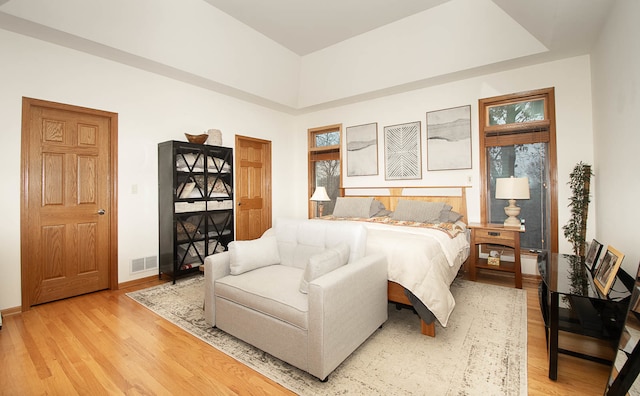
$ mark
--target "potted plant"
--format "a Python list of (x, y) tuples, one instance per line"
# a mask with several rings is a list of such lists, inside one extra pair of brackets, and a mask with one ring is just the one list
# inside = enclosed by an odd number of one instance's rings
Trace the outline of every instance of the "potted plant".
[(586, 228), (588, 211), (588, 207), (590, 200), (589, 189), (590, 191), (591, 166), (580, 161), (570, 174), (570, 179), (568, 183), (572, 191), (572, 195), (568, 206), (571, 210), (571, 216), (568, 223), (563, 228), (565, 238), (572, 243), (574, 254), (583, 257), (585, 256), (586, 234)]

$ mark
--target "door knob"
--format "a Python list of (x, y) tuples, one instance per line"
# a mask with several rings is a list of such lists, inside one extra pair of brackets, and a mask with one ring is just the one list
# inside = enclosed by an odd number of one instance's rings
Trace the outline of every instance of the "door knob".
[(100, 215), (104, 215), (105, 214), (105, 210), (104, 209), (100, 209), (96, 212)]

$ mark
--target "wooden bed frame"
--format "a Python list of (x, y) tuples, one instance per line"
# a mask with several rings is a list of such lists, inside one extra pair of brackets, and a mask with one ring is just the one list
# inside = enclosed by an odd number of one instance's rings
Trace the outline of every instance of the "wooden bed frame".
[[(372, 197), (382, 202), (387, 210), (394, 211), (400, 199), (409, 200), (416, 200), (430, 202), (444, 202), (452, 206), (452, 210), (457, 212), (463, 215), (462, 221), (467, 222), (466, 190), (466, 186), (453, 186), (449, 187), (383, 187), (379, 188), (363, 187), (349, 187), (341, 189), (343, 197)], [(396, 303), (411, 306), (411, 303), (404, 293), (404, 288), (396, 282), (388, 281), (388, 301)], [(421, 333), (428, 336), (435, 337), (435, 319), (432, 323), (428, 324), (421, 320)]]

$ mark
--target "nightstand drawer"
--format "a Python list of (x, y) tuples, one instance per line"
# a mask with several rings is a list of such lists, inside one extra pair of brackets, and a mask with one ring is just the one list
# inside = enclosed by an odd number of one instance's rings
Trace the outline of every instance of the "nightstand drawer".
[(498, 230), (476, 229), (474, 231), (475, 235), (474, 236), (476, 241), (484, 240), (489, 239), (498, 244), (500, 240), (505, 241), (509, 241), (513, 242), (515, 240), (515, 236), (514, 232), (518, 231)]

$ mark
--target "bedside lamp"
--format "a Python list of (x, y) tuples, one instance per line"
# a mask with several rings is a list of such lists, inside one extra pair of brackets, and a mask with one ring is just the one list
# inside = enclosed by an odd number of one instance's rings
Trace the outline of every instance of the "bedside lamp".
[(322, 217), (323, 213), (323, 202), (327, 202), (332, 200), (331, 199), (327, 194), (325, 187), (317, 187), (312, 196), (309, 200), (317, 202), (318, 208), (319, 217)]
[(505, 213), (508, 217), (504, 222), (504, 227), (520, 227), (520, 222), (517, 217), (520, 213), (521, 209), (515, 204), (517, 199), (530, 199), (530, 195), (528, 177), (520, 178), (509, 177), (511, 178), (500, 178), (496, 179), (496, 186), (495, 199), (505, 199), (509, 200), (509, 205), (505, 207)]

